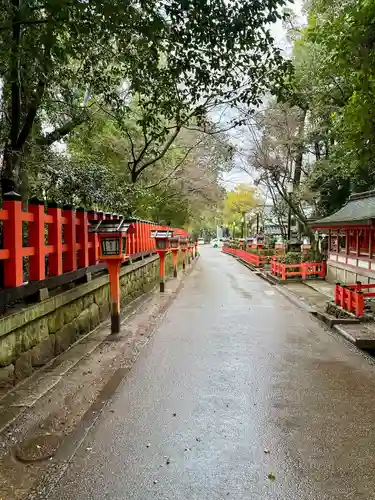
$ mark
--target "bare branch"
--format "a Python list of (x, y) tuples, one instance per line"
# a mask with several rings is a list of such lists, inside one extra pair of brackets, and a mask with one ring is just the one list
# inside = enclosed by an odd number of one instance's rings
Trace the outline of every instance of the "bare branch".
[[(136, 170), (133, 170), (132, 181), (134, 183), (143, 171), (152, 164), (155, 163), (163, 158), (181, 130), (181, 126), (177, 126), (174, 132), (170, 135), (169, 139), (165, 143), (163, 148), (159, 154), (144, 163), (141, 167)], [(142, 156), (145, 152), (147, 150), (143, 147)], [(141, 158), (138, 157), (137, 164)], [(151, 141), (147, 144), (149, 145)]]

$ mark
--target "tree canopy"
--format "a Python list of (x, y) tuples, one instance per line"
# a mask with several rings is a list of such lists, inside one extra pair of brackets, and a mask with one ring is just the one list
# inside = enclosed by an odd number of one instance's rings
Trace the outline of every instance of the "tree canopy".
[(208, 113), (218, 105), (232, 105), (240, 101), (256, 105), (271, 82), (276, 88), (280, 83), (282, 74), (286, 67), (279, 50), (274, 46), (269, 25), (281, 17), (279, 9), (284, 0), (263, 0), (255, 3), (249, 0), (181, 2), (173, 0), (143, 1), (97, 0), (72, 2), (68, 0), (5, 0), (0, 16), (0, 75), (2, 82), (1, 140), (3, 145), (2, 192), (24, 188), (27, 194), (30, 154), (44, 156), (46, 151), (40, 151), (67, 137), (83, 123), (90, 123), (98, 112), (110, 113), (129, 140), (135, 129), (139, 144), (135, 145), (128, 160), (133, 169), (132, 183), (146, 167), (142, 153), (152, 142), (155, 155), (161, 154), (174, 140), (185, 124), (193, 122), (204, 129)]
[(375, 53), (374, 38), (375, 4), (371, 2), (350, 0), (346, 2), (313, 0), (306, 3), (307, 23), (302, 23), (290, 17), (286, 25), (292, 45), (293, 74), (288, 75), (276, 99), (269, 99), (268, 105), (254, 114), (251, 109), (242, 106), (241, 111), (246, 125), (243, 129), (243, 134), (250, 146), (241, 153), (245, 156), (244, 168), (268, 194), (281, 217), (285, 217), (285, 206), (289, 207), (301, 224), (303, 232), (311, 234), (308, 223), (310, 217), (327, 215), (339, 209), (347, 200), (351, 193), (372, 189), (375, 185), (375, 149), (374, 134), (375, 116), (374, 93), (374, 61)]

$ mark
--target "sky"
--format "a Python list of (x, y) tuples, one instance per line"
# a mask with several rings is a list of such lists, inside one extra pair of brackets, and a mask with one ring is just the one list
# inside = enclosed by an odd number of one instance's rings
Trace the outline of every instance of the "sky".
[[(234, 189), (235, 186), (241, 183), (253, 184), (253, 179), (241, 169), (241, 164), (244, 160), (244, 155), (238, 155), (235, 159), (235, 164), (239, 166), (236, 167), (230, 172), (223, 175), (223, 180), (225, 187), (229, 190)], [(275, 39), (276, 43), (286, 54), (290, 53), (291, 46), (287, 39), (286, 32), (280, 20), (271, 27), (271, 32)], [(242, 149), (246, 148), (246, 144), (244, 144), (244, 137), (240, 129), (235, 129), (230, 132), (232, 141), (236, 147)], [(299, 20), (304, 18), (302, 11), (303, 7), (303, 0), (297, 0), (293, 3), (288, 3), (287, 7), (293, 10)]]

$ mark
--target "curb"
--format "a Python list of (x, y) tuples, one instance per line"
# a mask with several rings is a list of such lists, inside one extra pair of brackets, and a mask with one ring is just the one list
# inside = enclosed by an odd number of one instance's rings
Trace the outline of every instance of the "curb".
[(352, 336), (344, 329), (339, 325), (336, 324), (331, 327), (334, 330), (343, 337), (347, 340), (353, 344), (357, 346), (357, 342), (355, 338)]
[(318, 311), (314, 308), (310, 306), (300, 299), (294, 294), (286, 290), (285, 287), (279, 285), (275, 285), (275, 286), (279, 293), (289, 300), (290, 302), (302, 310), (311, 314), (316, 317)]
[[(339, 335), (351, 343), (359, 350), (373, 348), (373, 346), (368, 345), (365, 340), (359, 340), (354, 337), (341, 326), (347, 324), (359, 324), (359, 321), (349, 320), (341, 320), (337, 318), (331, 317), (327, 314), (318, 310), (315, 308), (307, 304), (293, 293), (288, 291), (284, 286), (273, 281), (270, 276), (265, 273), (258, 270), (254, 271), (247, 263), (240, 258), (235, 259), (250, 269), (253, 273), (261, 278), (271, 285), (276, 287), (279, 293), (285, 297), (290, 302), (301, 310), (307, 313), (317, 320), (323, 325)], [(301, 280), (305, 285), (314, 290), (309, 284)], [(327, 301), (330, 299), (327, 295)]]

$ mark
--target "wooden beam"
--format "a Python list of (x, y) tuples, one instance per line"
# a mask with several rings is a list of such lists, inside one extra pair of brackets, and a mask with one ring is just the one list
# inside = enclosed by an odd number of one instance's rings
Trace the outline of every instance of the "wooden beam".
[(360, 254), (359, 237), (359, 229), (357, 229), (356, 232), (356, 252), (358, 258)]

